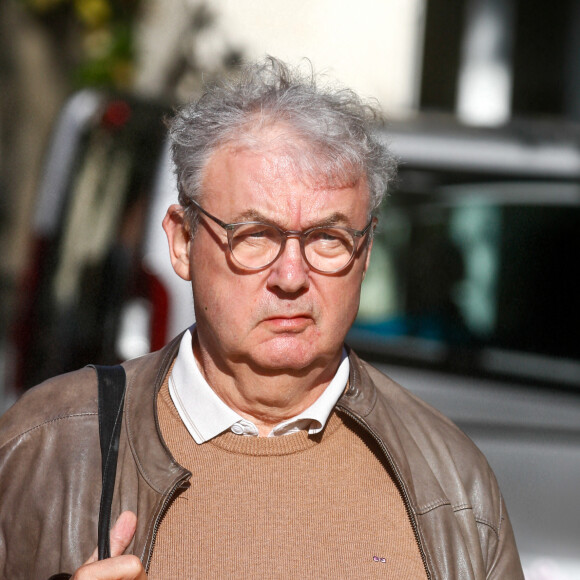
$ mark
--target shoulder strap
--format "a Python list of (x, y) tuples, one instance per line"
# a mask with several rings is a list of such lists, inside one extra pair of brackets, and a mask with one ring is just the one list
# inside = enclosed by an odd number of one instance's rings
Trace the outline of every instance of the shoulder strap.
[(105, 366), (93, 365), (97, 373), (98, 381), (98, 400), (100, 445), (102, 460), (102, 490), (99, 514), (98, 535), (98, 559), (101, 560), (110, 557), (110, 544), (109, 537), (111, 518), (111, 509), (116, 476), (117, 460), (122, 419), (126, 380), (125, 372), (122, 366)]

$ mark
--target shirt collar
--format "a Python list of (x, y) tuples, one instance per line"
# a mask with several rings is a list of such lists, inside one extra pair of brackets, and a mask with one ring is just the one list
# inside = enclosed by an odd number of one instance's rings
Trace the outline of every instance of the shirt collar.
[[(193, 326), (183, 334), (178, 354), (169, 379), (169, 393), (182, 421), (195, 441), (199, 444), (209, 440), (227, 430), (243, 435), (258, 435), (258, 429), (252, 422), (242, 417), (221, 400), (204, 378), (193, 355), (192, 338)], [(349, 377), (349, 361), (344, 347), (341, 360), (337, 373), (324, 391), (313, 404), (297, 416), (284, 421), (273, 428), (269, 436), (277, 436), (286, 435), (307, 428), (310, 435), (320, 432), (324, 427), (336, 403), (344, 391)]]

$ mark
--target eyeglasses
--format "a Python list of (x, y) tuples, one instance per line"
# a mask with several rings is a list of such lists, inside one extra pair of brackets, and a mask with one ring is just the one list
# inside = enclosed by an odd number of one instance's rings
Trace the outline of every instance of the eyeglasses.
[(355, 255), (359, 242), (369, 231), (373, 222), (372, 218), (362, 231), (340, 226), (321, 226), (302, 231), (283, 230), (274, 225), (260, 222), (243, 222), (227, 224), (205, 210), (195, 200), (190, 201), (206, 216), (227, 231), (229, 249), (233, 258), (238, 265), (246, 269), (257, 270), (265, 268), (274, 263), (284, 250), (287, 238), (298, 238), (302, 255), (309, 267), (320, 273), (331, 274), (339, 272), (347, 267)]

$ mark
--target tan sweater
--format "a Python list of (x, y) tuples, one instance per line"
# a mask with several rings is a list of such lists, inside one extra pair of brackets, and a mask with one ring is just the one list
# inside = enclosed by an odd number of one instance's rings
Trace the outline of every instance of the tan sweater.
[(423, 579), (426, 575), (412, 528), (399, 492), (369, 443), (362, 440), (351, 424), (334, 413), (322, 433), (309, 437), (306, 431), (276, 438), (248, 437), (227, 432), (202, 445), (196, 444), (185, 428), (170, 398), (166, 380), (159, 395), (159, 418), (162, 435), (176, 460), (192, 472), (190, 487), (175, 499), (161, 523), (148, 575), (154, 580), (231, 578), (282, 579), (294, 578), (333, 579), (355, 578)]

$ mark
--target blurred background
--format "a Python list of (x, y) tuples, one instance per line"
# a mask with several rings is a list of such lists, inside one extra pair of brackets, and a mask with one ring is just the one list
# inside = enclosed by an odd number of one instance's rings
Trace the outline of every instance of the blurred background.
[(5, 329), (14, 290), (27, 250), (29, 226), (43, 153), (58, 111), (72, 91), (84, 86), (109, 87), (174, 103), (195, 95), (203, 75), (213, 76), (244, 60), (271, 54), (294, 63), (307, 56), (316, 68), (366, 96), (378, 99), (389, 118), (412, 115), (421, 110), (450, 112), (469, 123), (498, 125), (518, 116), (550, 116), (575, 121), (580, 117), (580, 2), (567, 0), (549, 3), (539, 0), (308, 0), (210, 0), (3, 0), (0, 6), (0, 208), (2, 252), (0, 266), (0, 328)]
[(157, 348), (193, 320), (188, 288), (171, 277), (158, 218), (176, 197), (164, 143), (162, 118), (176, 105), (199, 94), (202, 80), (228, 73), (240, 63), (270, 54), (297, 65), (308, 57), (316, 70), (378, 102), (390, 123), (382, 134), (403, 162), (373, 251), (374, 268), (365, 282), (360, 315), (349, 339), (358, 351), (453, 418), (484, 450), (497, 474), (508, 501), (529, 580), (580, 579), (580, 518), (574, 516), (580, 472), (580, 272), (580, 1), (565, 0), (265, 0), (1, 0), (0, 15), (0, 414), (23, 390), (52, 375), (91, 362), (114, 362)]

